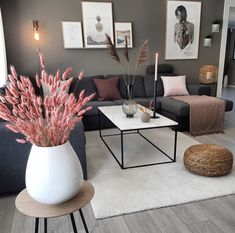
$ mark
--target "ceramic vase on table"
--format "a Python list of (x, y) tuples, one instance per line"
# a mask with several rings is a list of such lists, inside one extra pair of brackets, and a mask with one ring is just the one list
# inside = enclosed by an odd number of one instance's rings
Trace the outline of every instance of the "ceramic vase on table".
[(127, 95), (128, 99), (123, 102), (122, 109), (123, 111), (126, 115), (126, 117), (134, 117), (134, 115), (137, 111), (138, 110), (138, 106), (136, 102), (133, 99), (133, 85), (129, 84), (128, 86), (127, 84)]
[(41, 147), (34, 145), (32, 147), (29, 156), (26, 169), (26, 187), (29, 194), (33, 199), (41, 203), (46, 204), (57, 204), (62, 203), (70, 199), (78, 193), (80, 188), (83, 181), (83, 174), (80, 162), (69, 141), (65, 143), (66, 144), (50, 147)]
[(148, 112), (144, 112), (141, 114), (141, 118), (142, 122), (149, 122), (151, 118), (150, 114)]

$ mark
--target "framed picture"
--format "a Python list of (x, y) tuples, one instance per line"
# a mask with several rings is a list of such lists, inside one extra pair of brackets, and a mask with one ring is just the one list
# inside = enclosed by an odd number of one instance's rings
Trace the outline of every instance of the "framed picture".
[(132, 29), (132, 23), (130, 22), (115, 22), (115, 45), (117, 48), (121, 48), (125, 47), (125, 37), (127, 37), (127, 43), (129, 48), (133, 48), (133, 44)]
[(113, 23), (112, 6), (112, 2), (87, 2), (83, 1), (82, 3), (83, 23), (84, 35), (84, 39), (85, 47), (88, 48), (106, 48), (106, 43), (105, 45), (106, 38), (105, 34), (108, 34), (111, 38), (113, 42)]
[(166, 34), (166, 46), (165, 59), (169, 60), (180, 59), (198, 59), (199, 36), (200, 30), (201, 6), (201, 2), (195, 1), (175, 1), (167, 0), (167, 11)]
[(67, 21), (62, 23), (63, 41), (65, 50), (66, 49), (70, 49), (83, 48), (83, 40), (82, 31), (81, 22), (75, 22)]

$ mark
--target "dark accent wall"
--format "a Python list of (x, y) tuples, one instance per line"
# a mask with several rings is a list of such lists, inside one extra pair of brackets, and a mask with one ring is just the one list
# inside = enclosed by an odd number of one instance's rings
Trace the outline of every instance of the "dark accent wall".
[[(107, 54), (107, 49), (77, 49), (69, 50), (63, 48), (61, 21), (82, 21), (81, 1), (76, 0), (2, 0), (0, 4), (2, 10), (7, 53), (8, 64), (14, 64), (18, 72), (30, 75), (39, 69), (38, 60), (36, 50), (36, 44), (33, 38), (32, 19), (39, 19), (40, 40), (39, 45), (40, 49), (46, 58), (47, 70), (54, 73), (59, 67), (62, 70), (69, 66), (73, 66), (74, 74), (83, 69), (87, 75), (100, 74), (115, 74), (120, 73), (119, 67)], [(211, 33), (211, 25), (214, 20), (222, 20), (223, 14), (224, 0), (202, 0), (201, 25), (199, 47), (199, 57), (195, 60), (181, 60), (167, 61), (164, 59), (165, 47), (166, 5), (166, 0), (113, 0), (113, 13), (114, 21), (129, 21), (133, 23), (133, 31), (134, 47), (130, 52), (133, 57), (137, 52), (137, 48), (147, 38), (150, 43), (150, 50), (148, 64), (154, 64), (154, 54), (158, 51), (160, 63), (172, 63), (177, 74), (186, 74), (191, 82), (198, 82), (199, 69), (202, 65), (209, 64), (213, 64), (218, 66), (221, 35), (221, 32), (213, 34), (213, 43), (211, 47), (203, 47), (203, 38)], [(145, 64), (137, 73), (144, 74), (146, 66)]]

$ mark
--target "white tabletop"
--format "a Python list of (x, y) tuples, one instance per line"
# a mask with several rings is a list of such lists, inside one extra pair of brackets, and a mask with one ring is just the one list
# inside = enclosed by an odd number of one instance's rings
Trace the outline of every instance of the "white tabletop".
[[(161, 118), (154, 119), (152, 117), (149, 122), (142, 122), (140, 117), (142, 112), (138, 109), (137, 113), (135, 114), (133, 118), (127, 118), (125, 114), (123, 113), (121, 105), (118, 105), (114, 106), (110, 106), (98, 107), (99, 110), (111, 121), (121, 130), (136, 130), (141, 129), (156, 128), (174, 126), (178, 125), (178, 123), (170, 119), (159, 114), (155, 114)], [(149, 113), (152, 115), (152, 112)]]

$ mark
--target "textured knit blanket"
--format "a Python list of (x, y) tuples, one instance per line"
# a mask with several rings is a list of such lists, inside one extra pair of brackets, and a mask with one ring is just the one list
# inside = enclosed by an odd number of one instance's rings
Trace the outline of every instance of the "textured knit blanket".
[(173, 99), (185, 102), (189, 104), (190, 106), (190, 112), (189, 116), (190, 126), (190, 134), (194, 136), (197, 136), (207, 134), (223, 132), (224, 124), (225, 102), (224, 100), (215, 97), (207, 96), (189, 95), (191, 96), (176, 96), (172, 97)]

